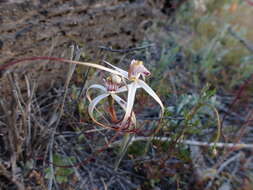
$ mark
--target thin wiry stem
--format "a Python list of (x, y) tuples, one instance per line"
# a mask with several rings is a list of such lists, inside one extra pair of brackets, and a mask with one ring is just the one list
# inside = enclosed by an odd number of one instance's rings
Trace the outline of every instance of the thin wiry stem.
[(109, 112), (112, 122), (116, 123), (117, 122), (117, 118), (116, 113), (114, 107), (114, 100), (112, 96), (108, 96), (109, 111)]
[(140, 50), (148, 48), (154, 46), (154, 44), (151, 44), (143, 46), (139, 47), (126, 49), (113, 49), (109, 47), (102, 46), (98, 46), (100, 49), (109, 51), (113, 52), (122, 53), (128, 53), (128, 52)]
[[(181, 143), (186, 145), (197, 146), (215, 147), (218, 148), (225, 148), (242, 149), (253, 149), (253, 144), (239, 143), (231, 143), (215, 142), (211, 143), (207, 142), (204, 142), (192, 140), (178, 140), (178, 143)], [(149, 140), (149, 137), (134, 137), (129, 145), (130, 145), (134, 142), (139, 141), (145, 141)], [(156, 140), (164, 142), (169, 141), (173, 140), (172, 139), (168, 137), (154, 137), (153, 140)], [(122, 142), (120, 141), (116, 141), (109, 146), (112, 147), (119, 145)]]

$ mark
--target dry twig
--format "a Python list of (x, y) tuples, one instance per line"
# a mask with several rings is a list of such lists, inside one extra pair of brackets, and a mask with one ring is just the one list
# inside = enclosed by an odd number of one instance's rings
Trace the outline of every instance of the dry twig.
[(228, 29), (228, 32), (235, 38), (243, 45), (249, 50), (249, 52), (253, 53), (253, 45), (249, 43), (244, 39), (237, 34), (230, 26)]
[[(237, 143), (224, 143), (220, 142), (214, 143), (204, 142), (192, 140), (185, 140), (181, 139), (183, 140), (178, 140), (178, 143), (180, 143), (193, 146), (204, 146), (209, 147), (226, 148), (243, 149), (253, 149), (253, 144)], [(149, 137), (134, 137), (131, 142), (130, 145), (134, 142), (139, 141), (145, 141), (149, 140)], [(164, 141), (171, 141), (172, 139), (168, 137), (154, 137), (153, 140)], [(120, 145), (121, 141), (116, 141), (116, 142), (111, 143), (109, 147), (113, 147), (119, 145)]]
[(112, 49), (111, 47), (99, 46), (97, 47), (103, 50), (110, 51), (110, 52), (123, 53), (128, 53), (134, 51), (136, 51), (148, 48), (154, 46), (154, 44), (151, 44), (143, 46), (139, 47), (126, 49)]

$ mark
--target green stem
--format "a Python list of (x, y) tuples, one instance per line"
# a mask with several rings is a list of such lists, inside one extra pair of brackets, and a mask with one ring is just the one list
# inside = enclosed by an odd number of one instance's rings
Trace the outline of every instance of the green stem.
[(134, 134), (132, 134), (126, 133), (123, 138), (120, 148), (119, 156), (117, 160), (116, 161), (114, 170), (116, 171), (118, 168), (122, 160), (126, 153), (128, 148), (131, 143), (132, 140), (134, 136)]
[[(201, 103), (199, 104), (195, 107), (190, 112), (186, 117), (186, 123), (188, 123), (188, 121), (192, 120), (193, 116), (203, 107), (205, 106), (210, 108), (213, 112), (216, 117), (217, 121), (217, 134), (215, 138), (214, 142), (218, 142), (219, 139), (221, 134), (221, 124), (219, 114), (217, 110), (213, 105), (206, 103)], [(184, 134), (185, 128), (184, 130), (182, 135)]]

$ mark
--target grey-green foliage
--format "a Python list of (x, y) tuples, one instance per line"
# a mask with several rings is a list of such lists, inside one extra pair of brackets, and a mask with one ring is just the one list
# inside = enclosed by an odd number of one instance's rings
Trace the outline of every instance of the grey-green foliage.
[[(172, 119), (167, 121), (166, 125), (168, 130), (177, 137), (181, 133), (185, 135), (189, 135), (194, 136), (203, 134), (206, 132), (211, 130), (213, 134), (211, 136), (217, 134), (217, 119), (219, 122), (219, 118), (217, 118), (217, 113), (215, 108), (219, 103), (216, 97), (216, 92), (213, 88), (212, 90), (209, 85), (206, 85), (199, 94), (195, 93), (196, 94), (184, 94), (178, 97), (177, 102), (176, 100), (175, 106), (168, 107), (166, 112), (166, 116), (172, 116)], [(173, 116), (177, 116), (174, 120)]]
[[(57, 182), (61, 184), (62, 183), (67, 183), (69, 179), (69, 178), (74, 172), (73, 168), (69, 167), (69, 168), (62, 167), (60, 166), (72, 165), (69, 163), (75, 162), (76, 159), (73, 157), (67, 157), (67, 158), (62, 156), (58, 154), (54, 154), (53, 157), (53, 164), (57, 165), (56, 166), (54, 169), (54, 174), (53, 174)], [(45, 169), (45, 178), (48, 179), (49, 179), (50, 176), (52, 176), (50, 167), (49, 167)]]

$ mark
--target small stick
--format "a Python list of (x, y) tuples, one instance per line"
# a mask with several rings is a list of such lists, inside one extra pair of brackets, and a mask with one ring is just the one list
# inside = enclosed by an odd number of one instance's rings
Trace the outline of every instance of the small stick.
[(210, 189), (211, 185), (212, 186), (214, 179), (218, 177), (218, 176), (224, 169), (226, 167), (232, 162), (233, 162), (238, 159), (241, 159), (239, 158), (243, 155), (242, 154), (240, 151), (239, 153), (230, 158), (223, 163), (216, 172), (215, 175), (209, 182), (205, 189), (206, 190)]
[(234, 31), (233, 30), (230, 26), (228, 29), (228, 32), (235, 38), (243, 45), (247, 48), (249, 52), (253, 53), (253, 45), (249, 43), (244, 39), (242, 38)]
[[(253, 149), (253, 144), (237, 143), (221, 143), (223, 142), (211, 143), (198, 141), (190, 140), (178, 140), (179, 143), (182, 143), (187, 145), (198, 146), (203, 146), (212, 147), (214, 146), (218, 148), (227, 148), (244, 149)], [(134, 137), (131, 141), (129, 145), (136, 141), (144, 141), (149, 140), (149, 137)], [(164, 141), (171, 141), (172, 139), (168, 137), (154, 137), (153, 140)], [(121, 141), (117, 141), (113, 143), (108, 147), (114, 147), (112, 146), (118, 145), (122, 142)]]
[(143, 46), (139, 47), (126, 49), (112, 49), (111, 47), (99, 46), (97, 47), (103, 50), (114, 52), (119, 53), (128, 53), (128, 52), (140, 50), (145, 49), (149, 47), (155, 46), (154, 45), (154, 44), (151, 44)]

